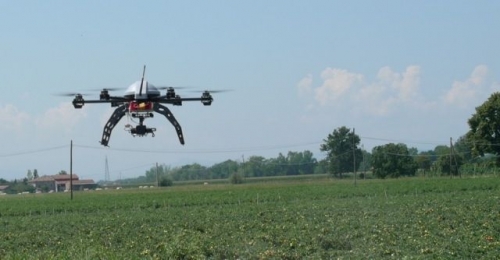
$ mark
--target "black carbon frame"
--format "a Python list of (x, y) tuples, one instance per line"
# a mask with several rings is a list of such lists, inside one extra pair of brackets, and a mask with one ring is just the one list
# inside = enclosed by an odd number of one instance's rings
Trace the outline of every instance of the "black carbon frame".
[(168, 108), (158, 103), (154, 103), (153, 110), (154, 108), (154, 111), (165, 116), (171, 123), (174, 127), (177, 133), (180, 142), (183, 146), (185, 144), (181, 127), (171, 112)]
[(103, 131), (102, 139), (100, 143), (104, 146), (108, 146), (108, 143), (113, 129), (118, 123), (121, 119), (128, 111), (128, 104), (123, 104), (115, 109), (115, 110), (106, 124)]

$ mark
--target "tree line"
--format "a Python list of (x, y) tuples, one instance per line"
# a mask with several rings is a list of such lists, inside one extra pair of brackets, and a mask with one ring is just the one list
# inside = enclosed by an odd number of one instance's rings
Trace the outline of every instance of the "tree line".
[(324, 172), (324, 169), (321, 168), (323, 164), (318, 162), (311, 151), (306, 150), (301, 152), (290, 151), (284, 156), (281, 152), (276, 158), (267, 158), (255, 155), (241, 161), (229, 160), (215, 164), (209, 167), (195, 163), (177, 167), (173, 167), (163, 164), (151, 167), (140, 180), (146, 182), (154, 182), (161, 181), (166, 178), (176, 181), (206, 180), (211, 179), (227, 179), (234, 175), (239, 175), (243, 177), (256, 177), (285, 176), (311, 174)]

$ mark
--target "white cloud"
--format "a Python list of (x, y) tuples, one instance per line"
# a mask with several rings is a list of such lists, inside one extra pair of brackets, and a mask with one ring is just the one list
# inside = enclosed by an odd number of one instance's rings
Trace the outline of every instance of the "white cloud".
[(397, 86), (399, 93), (398, 98), (399, 96), (400, 101), (407, 101), (413, 98), (417, 95), (420, 84), (420, 67), (418, 66), (409, 66), (406, 70), (402, 75), (402, 77), (401, 81)]
[(443, 98), (446, 104), (452, 104), (464, 107), (468, 105), (472, 102), (476, 102), (478, 97), (481, 93), (483, 91), (482, 86), (488, 72), (488, 67), (484, 65), (480, 65), (475, 67), (469, 78), (464, 81), (455, 81), (452, 85), (451, 89), (445, 94)]
[(376, 81), (372, 82), (365, 82), (364, 75), (337, 68), (327, 68), (321, 72), (322, 84), (321, 86), (314, 88), (312, 82), (312, 76), (309, 75), (301, 80), (298, 84), (299, 95), (304, 96), (314, 93), (314, 99), (320, 106), (324, 106), (336, 103), (348, 104), (357, 111), (367, 112), (371, 114), (384, 115), (389, 113), (394, 106), (403, 103), (414, 103), (414, 98), (418, 96), (418, 92), (420, 84), (420, 66), (408, 66), (402, 74), (394, 71), (389, 67), (382, 67), (378, 72)]
[(392, 108), (402, 104), (415, 104), (414, 99), (418, 96), (418, 92), (420, 84), (420, 66), (408, 66), (403, 74), (394, 71), (389, 67), (384, 67), (380, 69), (377, 75), (378, 82), (363, 85), (357, 93), (356, 99), (364, 110), (370, 114), (383, 115), (390, 113)]
[(311, 74), (308, 74), (307, 76), (300, 80), (298, 84), (297, 83), (298, 93), (300, 97), (305, 96), (310, 94), (312, 90), (312, 87), (313, 79)]
[(57, 107), (48, 109), (44, 114), (36, 118), (35, 123), (37, 128), (54, 130), (58, 130), (71, 131), (78, 123), (82, 119), (86, 117), (86, 112), (82, 109), (75, 109), (71, 103), (67, 102), (61, 104)]
[(311, 75), (307, 75), (298, 85), (299, 92), (306, 98), (308, 94), (313, 103), (306, 104), (306, 111), (319, 111), (323, 107), (335, 104), (345, 109), (343, 113), (347, 111), (352, 115), (373, 115), (377, 116), (400, 115), (411, 113), (419, 113), (423, 114), (433, 111), (433, 113), (449, 113), (448, 110), (460, 107), (468, 110), (484, 102), (492, 92), (500, 91), (500, 83), (488, 79), (488, 67), (484, 65), (477, 65), (468, 77), (462, 81), (455, 80), (447, 89), (445, 84), (444, 96), (423, 96), (421, 89), (421, 68), (417, 65), (406, 66), (402, 72), (398, 72), (386, 66), (379, 69), (374, 80), (367, 82), (365, 75), (337, 68), (327, 68), (322, 71), (320, 85), (315, 86)]
[(0, 129), (3, 130), (16, 131), (21, 130), (26, 122), (29, 121), (30, 117), (27, 113), (21, 111), (16, 107), (15, 106), (10, 104), (5, 104), (7, 105), (0, 105), (0, 122), (2, 122), (0, 125)]
[(349, 72), (349, 71), (340, 69), (332, 68), (326, 68), (321, 74), (321, 78), (323, 79), (323, 83), (320, 87), (315, 89), (315, 98), (319, 103), (321, 105), (326, 105), (332, 101), (336, 101), (340, 97), (347, 94), (348, 90), (354, 87), (357, 83), (361, 83), (363, 80), (363, 75)]

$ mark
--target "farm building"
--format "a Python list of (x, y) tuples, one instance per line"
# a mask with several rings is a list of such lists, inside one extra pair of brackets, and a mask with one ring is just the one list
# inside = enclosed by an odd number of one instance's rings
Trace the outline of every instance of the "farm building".
[[(65, 191), (70, 189), (70, 183), (71, 181), (69, 173), (65, 175), (45, 175), (35, 179), (29, 181), (28, 183), (37, 189), (45, 190), (49, 191), (50, 190), (57, 192)], [(91, 179), (86, 179), (80, 180), (76, 174), (72, 174), (72, 178), (73, 190), (95, 189), (98, 185)]]
[(10, 187), (7, 185), (0, 185), (0, 194), (6, 193), (4, 192)]

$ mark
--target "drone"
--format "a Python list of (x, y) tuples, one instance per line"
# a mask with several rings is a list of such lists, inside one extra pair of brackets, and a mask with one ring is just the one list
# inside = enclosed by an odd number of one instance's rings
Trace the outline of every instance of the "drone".
[[(170, 104), (176, 106), (181, 106), (183, 102), (194, 101), (200, 101), (205, 106), (210, 106), (213, 101), (212, 93), (224, 91), (223, 90), (209, 91), (208, 90), (202, 91), (201, 97), (195, 98), (183, 98), (176, 94), (174, 87), (156, 87), (144, 79), (146, 68), (144, 64), (142, 79), (130, 85), (123, 96), (111, 96), (109, 92), (116, 89), (108, 88), (104, 88), (100, 91), (99, 100), (86, 100), (83, 98), (84, 94), (77, 93), (73, 94), (64, 94), (74, 96), (72, 103), (75, 109), (81, 109), (85, 104), (102, 103), (110, 103), (112, 107), (116, 108), (104, 127), (102, 137), (100, 143), (104, 146), (108, 146), (111, 135), (113, 129), (126, 114), (131, 118), (139, 121), (136, 127), (128, 124), (124, 127), (134, 136), (145, 136), (150, 134), (154, 137), (155, 128), (147, 127), (144, 123), (145, 119), (154, 117), (154, 111), (166, 117), (175, 129), (180, 142), (183, 146), (185, 144), (181, 126), (167, 107), (161, 104)], [(165, 95), (161, 95), (160, 90), (166, 90)]]

